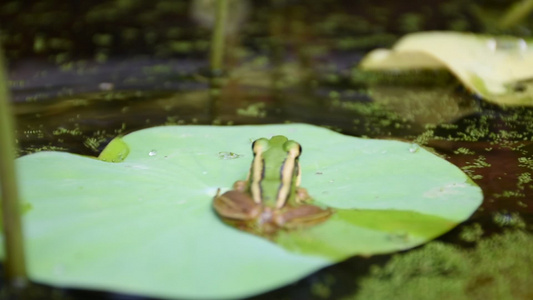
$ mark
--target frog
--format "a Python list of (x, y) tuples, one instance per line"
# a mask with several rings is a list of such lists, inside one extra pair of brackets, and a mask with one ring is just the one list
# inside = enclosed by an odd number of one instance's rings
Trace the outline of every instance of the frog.
[(271, 237), (281, 230), (295, 230), (317, 225), (329, 219), (333, 213), (332, 209), (311, 204), (312, 200), (305, 188), (301, 187), (301, 170), (299, 159), (303, 149), (299, 143), (284, 136), (278, 135), (270, 138), (259, 138), (252, 143), (253, 159), (246, 179), (235, 181), (232, 189), (222, 194), (219, 188), (213, 200), (213, 207), (218, 216), (224, 221), (240, 229), (261, 235)]

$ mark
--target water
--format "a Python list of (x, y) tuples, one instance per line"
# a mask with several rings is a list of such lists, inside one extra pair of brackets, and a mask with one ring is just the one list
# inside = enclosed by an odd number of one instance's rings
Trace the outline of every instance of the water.
[[(429, 149), (462, 169), (484, 190), (485, 202), (466, 224), (481, 224), (485, 235), (500, 231), (504, 228), (531, 228), (533, 186), (531, 182), (533, 149), (533, 111), (529, 108), (504, 109), (480, 101), (462, 90), (450, 88), (457, 85), (456, 81), (438, 87), (370, 85), (355, 91), (350, 84), (332, 87), (322, 82), (311, 84), (305, 80), (284, 90), (275, 90), (234, 80), (221, 89), (219, 98), (210, 98), (209, 93), (193, 81), (180, 81), (179, 85), (189, 87), (161, 91), (158, 87), (105, 91), (82, 93), (74, 92), (72, 96), (40, 99), (36, 101), (18, 101), (15, 106), (19, 131), (17, 135), (21, 155), (41, 150), (58, 150), (96, 156), (112, 138), (136, 130), (160, 125), (213, 124), (262, 124), (287, 122), (305, 122), (324, 126), (343, 133), (361, 137), (404, 140), (411, 143), (407, 151), (415, 154), (420, 146)], [(328, 285), (332, 293), (338, 295), (353, 292), (354, 278), (368, 274), (364, 266), (370, 262), (363, 258), (357, 257), (316, 273), (293, 285), (265, 294), (264, 300), (275, 296), (306, 297), (312, 294), (313, 286), (331, 277), (336, 281)], [(469, 244), (460, 239), (461, 227), (438, 239), (460, 245)], [(264, 115), (242, 114), (242, 110), (255, 103), (264, 103)], [(402, 102), (392, 96), (406, 91), (418, 95), (436, 94), (435, 98), (402, 97)], [(219, 154), (219, 159), (237, 159), (239, 154), (227, 152)], [(391, 256), (377, 256), (370, 261), (380, 264), (386, 262)], [(328, 95), (332, 90), (339, 92), (333, 100)], [(95, 295), (89, 291), (78, 292), (74, 295)], [(158, 150), (152, 149), (147, 155), (156, 156)], [(16, 97), (30, 92), (15, 91)], [(134, 68), (131, 72), (141, 72)]]
[[(196, 25), (188, 16), (187, 1), (178, 1), (173, 11), (163, 13), (146, 1), (145, 7), (130, 7), (122, 20), (97, 19), (98, 5), (89, 3), (67, 4), (58, 1), (43, 1), (51, 4), (33, 7), (29, 2), (0, 18), (7, 54), (11, 58), (10, 75), (15, 103), (14, 108), (18, 125), (17, 136), (20, 156), (42, 150), (56, 150), (96, 156), (113, 137), (137, 130), (162, 125), (214, 124), (227, 125), (302, 122), (320, 125), (352, 136), (403, 140), (410, 143), (408, 151), (415, 153), (422, 146), (462, 169), (483, 189), (485, 199), (480, 209), (465, 223), (438, 239), (457, 246), (472, 247), (472, 242), (460, 235), (465, 228), (480, 226), (485, 237), (506, 229), (524, 228), (531, 230), (533, 222), (533, 162), (533, 108), (502, 108), (486, 103), (465, 91), (448, 73), (444, 80), (430, 81), (434, 76), (411, 77), (402, 84), (380, 83), (351, 69), (368, 50), (380, 46), (388, 46), (403, 33), (423, 29), (445, 29), (476, 30), (479, 23), (460, 1), (431, 1), (432, 20), (416, 18), (426, 14), (428, 6), (400, 8), (386, 1), (375, 6), (347, 1), (289, 1), (285, 3), (255, 2), (242, 33), (227, 38), (230, 49), (226, 67), (232, 71), (221, 90), (209, 93), (206, 60), (209, 31)], [(355, 257), (304, 278), (295, 284), (267, 293), (256, 298), (321, 299), (320, 294), (335, 297), (350, 295), (357, 290), (357, 280), (369, 274), (370, 265), (387, 263), (391, 255), (377, 255), (370, 258)], [(525, 51), (521, 39), (510, 41), (498, 40), (486, 45), (497, 51)], [(76, 299), (129, 297), (81, 290), (67, 290), (69, 297)], [(37, 16), (48, 11), (57, 26), (42, 26)], [(218, 156), (222, 159), (236, 159), (241, 154), (227, 152)], [(94, 37), (95, 31), (111, 36), (111, 44), (105, 45), (105, 37)], [(81, 22), (76, 30), (65, 31), (56, 28), (71, 28), (75, 21)], [(64, 294), (64, 290), (45, 287), (47, 292)], [(134, 17), (147, 10), (142, 23)], [(32, 32), (43, 32), (43, 44)], [(117, 10), (113, 1), (100, 1)], [(146, 154), (157, 157), (157, 148)], [(61, 37), (70, 42), (62, 46)], [(267, 20), (279, 20), (270, 25)], [(23, 21), (34, 19), (35, 23)]]

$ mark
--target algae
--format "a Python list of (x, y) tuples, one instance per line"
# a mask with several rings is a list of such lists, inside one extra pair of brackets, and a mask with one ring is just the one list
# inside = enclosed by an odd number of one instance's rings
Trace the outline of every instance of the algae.
[(368, 300), (387, 299), (405, 300), (420, 299), (448, 299), (461, 300), (484, 299), (533, 299), (533, 275), (531, 271), (533, 267), (533, 237), (528, 233), (521, 231), (507, 231), (509, 232), (480, 241), (474, 249), (464, 249), (438, 241), (430, 243), (421, 248), (402, 255), (396, 255), (384, 266), (371, 268), (371, 274), (360, 281), (360, 292), (344, 299), (364, 299)]
[(480, 240), (484, 233), (483, 229), (479, 223), (475, 223), (469, 226), (464, 226), (460, 234), (460, 238), (465, 241), (468, 242), (476, 242)]

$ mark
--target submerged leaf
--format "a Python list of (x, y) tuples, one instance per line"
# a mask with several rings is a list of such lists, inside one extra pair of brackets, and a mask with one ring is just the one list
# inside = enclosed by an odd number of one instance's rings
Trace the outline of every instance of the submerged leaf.
[(405, 70), (424, 69), (447, 68), (469, 89), (485, 99), (503, 105), (533, 105), (533, 42), (519, 38), (507, 36), (490, 36), (449, 32), (426, 32), (407, 35), (395, 44), (392, 50), (377, 49), (369, 53), (361, 62), (360, 67), (369, 70)]
[[(404, 142), (354, 138), (315, 126), (299, 124), (221, 127), (205, 126), (175, 126), (150, 128), (124, 136), (116, 150), (127, 146), (129, 154), (116, 164), (67, 153), (41, 152), (17, 159), (20, 176), (22, 198), (33, 207), (24, 216), (29, 274), (32, 280), (62, 286), (102, 289), (160, 297), (177, 298), (232, 298), (249, 296), (282, 286), (299, 279), (319, 269), (354, 255), (369, 255), (407, 249), (423, 243), (445, 232), (471, 215), (481, 202), (483, 193), (457, 167), (421, 148), (411, 152), (412, 145)], [(212, 210), (212, 200), (218, 188), (229, 189), (234, 181), (246, 178), (251, 159), (251, 140), (281, 134), (298, 141), (304, 149), (301, 159), (302, 184), (318, 204), (333, 207), (336, 212), (328, 221), (305, 230), (282, 232), (272, 241), (226, 226)], [(238, 153), (244, 155), (229, 159), (221, 159), (220, 153)]]

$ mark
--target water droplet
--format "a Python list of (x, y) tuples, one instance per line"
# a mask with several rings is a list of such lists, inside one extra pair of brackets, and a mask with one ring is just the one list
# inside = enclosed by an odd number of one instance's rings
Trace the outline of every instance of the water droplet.
[(244, 156), (233, 152), (219, 152), (218, 155), (219, 158), (222, 159), (226, 160), (229, 159), (234, 159)]
[(155, 150), (151, 150), (148, 154), (149, 156), (153, 156), (157, 155), (157, 151)]
[(488, 40), (486, 44), (490, 51), (514, 51), (523, 52), (527, 50), (528, 48), (527, 42), (523, 39), (519, 38), (507, 37), (501, 37), (499, 38), (492, 38)]
[(203, 171), (202, 174), (205, 175), (209, 173), (207, 171)]
[(495, 51), (496, 49), (496, 40), (492, 38), (488, 40), (486, 44), (488, 49), (491, 51)]
[(417, 144), (414, 143), (410, 145), (409, 150), (410, 153), (416, 153), (420, 148), (421, 147)]
[(518, 43), (519, 47), (518, 45), (519, 50), (523, 52), (527, 50), (528, 48), (527, 42), (523, 39), (519, 39)]

